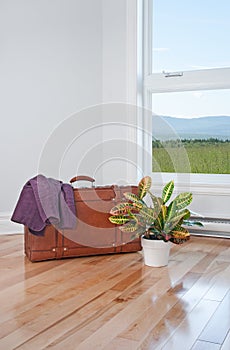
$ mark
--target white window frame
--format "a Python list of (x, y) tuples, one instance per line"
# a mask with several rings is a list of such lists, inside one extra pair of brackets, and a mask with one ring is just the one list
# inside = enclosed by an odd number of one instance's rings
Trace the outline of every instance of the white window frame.
[[(202, 70), (188, 71), (183, 71), (183, 76), (166, 77), (164, 73), (152, 73), (152, 0), (142, 0), (143, 18), (142, 28), (143, 38), (142, 49), (143, 47), (143, 106), (148, 110), (152, 110), (152, 93), (179, 92), (205, 90), (230, 89), (230, 68), (219, 68)], [(219, 194), (230, 195), (230, 174), (193, 174), (161, 173), (153, 173), (152, 172), (152, 164), (149, 166), (143, 163), (146, 173), (152, 173), (152, 174), (153, 183), (160, 186), (167, 181), (174, 178), (178, 188), (187, 188), (188, 181), (189, 179), (189, 187), (193, 189), (193, 192), (208, 194)], [(148, 130), (152, 130), (150, 120), (145, 126)], [(152, 139), (145, 143), (148, 147), (152, 147)]]

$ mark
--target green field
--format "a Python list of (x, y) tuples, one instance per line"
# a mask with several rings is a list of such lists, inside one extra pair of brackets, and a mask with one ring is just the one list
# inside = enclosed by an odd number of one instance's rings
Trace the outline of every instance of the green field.
[(153, 172), (170, 172), (187, 173), (230, 174), (230, 140), (225, 141), (216, 139), (201, 140), (189, 140), (185, 139), (183, 140), (176, 140), (162, 141), (156, 140), (152, 142), (152, 160)]

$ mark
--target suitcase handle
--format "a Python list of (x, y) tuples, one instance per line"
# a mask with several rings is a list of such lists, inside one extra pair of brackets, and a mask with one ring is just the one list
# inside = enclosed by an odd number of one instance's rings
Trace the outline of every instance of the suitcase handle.
[(94, 185), (95, 179), (91, 177), (87, 176), (79, 175), (81, 176), (76, 176), (71, 179), (70, 182), (71, 183), (78, 181), (87, 181), (92, 182), (92, 187), (94, 187)]

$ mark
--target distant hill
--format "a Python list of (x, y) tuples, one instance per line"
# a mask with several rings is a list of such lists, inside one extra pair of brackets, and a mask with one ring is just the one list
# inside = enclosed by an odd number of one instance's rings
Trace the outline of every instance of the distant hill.
[(153, 116), (153, 125), (152, 130), (153, 134), (153, 138), (163, 140), (180, 138), (183, 139), (192, 139), (199, 138), (203, 139), (214, 138), (218, 138), (223, 140), (230, 139), (230, 116), (210, 116), (195, 118), (188, 119), (184, 118), (176, 118), (168, 116)]

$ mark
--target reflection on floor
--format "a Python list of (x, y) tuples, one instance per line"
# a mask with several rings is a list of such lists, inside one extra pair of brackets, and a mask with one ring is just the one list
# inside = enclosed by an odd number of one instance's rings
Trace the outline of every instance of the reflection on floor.
[(226, 239), (192, 237), (189, 242), (181, 246), (173, 246), (168, 267), (154, 268), (144, 266), (141, 253), (134, 253), (80, 258), (32, 263), (23, 255), (23, 235), (11, 235), (9, 236), (0, 236), (0, 279), (1, 283), (0, 298), (1, 303), (0, 322), (0, 349), (69, 349), (99, 349), (153, 349), (188, 350), (215, 349), (230, 350), (230, 240)]

